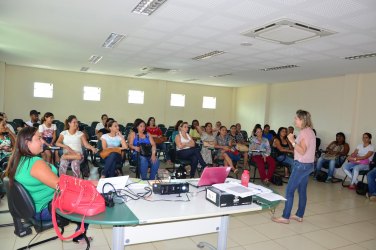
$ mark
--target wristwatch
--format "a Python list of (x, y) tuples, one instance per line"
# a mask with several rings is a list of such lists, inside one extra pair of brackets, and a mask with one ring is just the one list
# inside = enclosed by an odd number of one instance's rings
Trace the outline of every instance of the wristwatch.
[(295, 149), (296, 144), (294, 141), (292, 144), (292, 145)]

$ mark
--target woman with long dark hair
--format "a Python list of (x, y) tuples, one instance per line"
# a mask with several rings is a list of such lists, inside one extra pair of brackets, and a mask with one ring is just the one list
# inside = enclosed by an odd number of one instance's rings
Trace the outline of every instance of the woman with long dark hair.
[[(281, 218), (272, 217), (273, 222), (288, 224), (291, 218), (292, 219), (302, 223), (307, 201), (307, 188), (309, 175), (313, 172), (316, 146), (316, 137), (313, 131), (313, 125), (311, 119), (311, 115), (309, 112), (302, 110), (297, 110), (295, 118), (295, 125), (300, 131), (299, 136), (295, 139), (293, 134), (289, 134), (288, 138), (294, 149), (294, 164), (290, 178), (286, 188), (286, 198), (285, 207)], [(291, 216), (291, 211), (293, 206), (295, 190), (298, 190), (299, 196), (299, 202), (296, 214)]]
[[(292, 146), (287, 137), (287, 128), (285, 127), (280, 127), (278, 130), (276, 138), (273, 140), (272, 151), (273, 152), (274, 150), (274, 156), (277, 162), (284, 164), (285, 168), (285, 178), (289, 177), (289, 173), (288, 171), (290, 168), (290, 172), (292, 168), (294, 163), (293, 156), (294, 151)], [(288, 166), (287, 168), (285, 164), (289, 165)]]
[(64, 153), (61, 157), (60, 165), (59, 170), (59, 174), (65, 174), (70, 164), (72, 169), (74, 177), (80, 177), (80, 164), (84, 161), (83, 155), (82, 146), (96, 153), (97, 149), (92, 146), (88, 143), (86, 138), (83, 133), (79, 130), (77, 117), (71, 114), (65, 121), (65, 130), (61, 132), (57, 141), (56, 145), (62, 148)]
[[(34, 217), (37, 220), (44, 220), (46, 221), (53, 220), (49, 209), (49, 205), (52, 201), (55, 189), (59, 181), (58, 172), (57, 168), (53, 165), (46, 162), (38, 156), (43, 150), (43, 142), (40, 131), (39, 133), (36, 127), (25, 127), (18, 133), (15, 146), (14, 151), (9, 161), (6, 173), (9, 179), (9, 185), (12, 186), (15, 181), (19, 182), (29, 193), (35, 205), (35, 211), (36, 213)], [(83, 241), (83, 235), (73, 238), (73, 241), (77, 243)], [(89, 224), (85, 224), (85, 229), (87, 230)], [(88, 237), (90, 241), (93, 238)], [(79, 226), (75, 229), (78, 230)]]
[[(146, 180), (154, 180), (158, 171), (159, 165), (159, 161), (156, 156), (156, 145), (154, 141), (152, 136), (146, 131), (146, 123), (141, 119), (136, 119), (133, 128), (133, 132), (129, 136), (129, 146), (133, 151), (132, 157), (139, 157), (138, 159), (141, 179)], [(151, 151), (149, 155), (143, 155), (142, 151), (142, 147), (146, 148), (151, 146)], [(148, 178), (147, 176), (149, 163), (151, 166), (150, 174)]]

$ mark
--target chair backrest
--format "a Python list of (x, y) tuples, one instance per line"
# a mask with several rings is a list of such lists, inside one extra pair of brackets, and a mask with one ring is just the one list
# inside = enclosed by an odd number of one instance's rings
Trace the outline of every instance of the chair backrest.
[(11, 188), (9, 185), (9, 180), (8, 178), (4, 178), (4, 184), (7, 191), (7, 197), (9, 210), (12, 216), (16, 218), (20, 218), (25, 220), (29, 220), (31, 217), (32, 219), (35, 214), (35, 206), (33, 201), (30, 195), (27, 190), (23, 187), (23, 185), (16, 181), (14, 181), (14, 183)]
[(16, 125), (18, 127), (23, 127), (23, 123), (24, 123), (23, 119), (14, 119), (13, 121)]
[(94, 121), (91, 123), (91, 127), (95, 129), (97, 125), (99, 122), (98, 121)]
[(163, 124), (158, 124), (157, 126), (160, 128), (165, 128), (165, 125)]
[(240, 131), (245, 141), (248, 141), (248, 135), (247, 131), (243, 130)]

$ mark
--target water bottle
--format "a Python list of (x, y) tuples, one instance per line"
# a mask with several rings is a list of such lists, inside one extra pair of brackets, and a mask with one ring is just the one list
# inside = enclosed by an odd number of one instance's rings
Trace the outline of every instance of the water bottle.
[(250, 176), (249, 174), (249, 170), (244, 170), (241, 177), (241, 185), (244, 185), (242, 186), (248, 187)]

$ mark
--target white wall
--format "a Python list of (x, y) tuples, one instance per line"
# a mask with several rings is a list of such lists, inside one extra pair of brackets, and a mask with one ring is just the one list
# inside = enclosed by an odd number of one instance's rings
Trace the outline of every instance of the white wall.
[[(89, 123), (94, 120), (99, 120), (101, 114), (105, 113), (122, 123), (131, 122), (140, 117), (146, 119), (150, 116), (154, 116), (158, 123), (164, 123), (168, 125), (174, 125), (179, 118), (190, 122), (196, 118), (202, 123), (220, 120), (225, 124), (230, 124), (233, 111), (232, 100), (234, 89), (230, 88), (187, 84), (157, 80), (152, 80), (72, 72), (6, 65), (4, 109), (10, 120), (17, 118), (27, 119), (30, 109), (36, 109), (42, 113), (49, 111), (54, 113), (56, 119), (64, 120), (69, 114), (76, 114), (80, 120)], [(33, 98), (33, 85), (34, 81), (54, 83), (54, 98)], [(83, 101), (83, 89), (85, 85), (101, 87), (102, 91), (102, 97), (101, 102)], [(128, 104), (128, 89), (141, 90), (145, 92), (144, 105)], [(170, 93), (186, 94), (186, 104), (185, 108), (170, 107)], [(202, 99), (204, 95), (217, 97), (217, 110), (202, 109)]]
[(373, 115), (376, 102), (374, 96), (376, 92), (376, 73), (369, 74), (349, 75), (338, 77), (311, 80), (278, 84), (271, 84), (269, 89), (264, 85), (246, 87), (237, 89), (235, 110), (237, 119), (242, 123), (246, 124), (247, 129), (251, 129), (255, 123), (269, 123), (273, 129), (277, 131), (280, 126), (288, 126), (293, 125), (293, 120), (296, 110), (301, 109), (307, 110), (311, 113), (315, 129), (322, 140), (322, 148), (325, 148), (331, 141), (335, 139), (335, 134), (340, 131), (345, 132), (352, 151), (357, 144), (361, 143), (361, 137), (364, 132), (370, 132), (375, 138), (374, 142), (376, 142), (376, 116)]
[(0, 61), (0, 112), (3, 112), (4, 108), (4, 101), (5, 83), (5, 63)]

